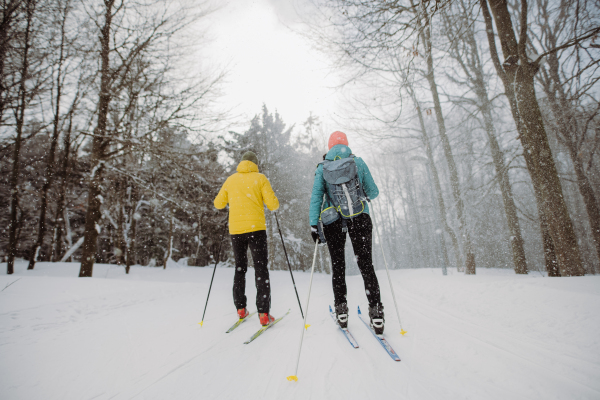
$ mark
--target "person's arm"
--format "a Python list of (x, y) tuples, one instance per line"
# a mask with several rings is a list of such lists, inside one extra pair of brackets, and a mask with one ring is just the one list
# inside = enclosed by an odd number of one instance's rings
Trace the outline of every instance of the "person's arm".
[(310, 207), (309, 218), (311, 226), (316, 226), (320, 217), (321, 207), (323, 201), (323, 197), (325, 193), (325, 188), (322, 170), (324, 169), (320, 164), (315, 171), (315, 175), (311, 197), (310, 203)]
[(218, 194), (214, 200), (214, 206), (218, 209), (222, 209), (226, 207), (228, 203), (228, 193), (226, 187), (227, 181), (226, 181), (221, 188)]
[(261, 189), (263, 200), (269, 210), (274, 211), (279, 208), (279, 201), (274, 192), (268, 179), (263, 175), (261, 185)]
[(355, 160), (359, 168), (361, 183), (364, 191), (367, 197), (372, 200), (379, 196), (379, 189), (375, 183), (368, 167), (362, 158), (357, 157)]

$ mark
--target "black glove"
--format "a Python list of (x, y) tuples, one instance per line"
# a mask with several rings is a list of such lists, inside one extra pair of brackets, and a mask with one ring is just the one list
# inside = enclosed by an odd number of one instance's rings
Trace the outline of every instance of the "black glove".
[(318, 233), (318, 229), (316, 225), (312, 225), (311, 228), (311, 234), (312, 238), (315, 243), (321, 243), (320, 238)]

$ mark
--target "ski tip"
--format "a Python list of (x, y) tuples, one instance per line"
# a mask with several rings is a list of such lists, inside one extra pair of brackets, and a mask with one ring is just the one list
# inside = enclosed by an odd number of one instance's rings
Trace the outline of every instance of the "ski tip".
[(297, 376), (293, 376), (295, 375), (291, 376), (288, 376), (287, 379), (289, 381), (296, 381), (297, 383), (298, 379)]
[(400, 334), (403, 336), (408, 332), (403, 329), (401, 329)]
[(201, 321), (201, 322), (197, 324), (201, 325), (202, 328), (203, 324), (203, 321)]
[(305, 327), (306, 330), (308, 330), (308, 329), (311, 325), (310, 324), (306, 324)]

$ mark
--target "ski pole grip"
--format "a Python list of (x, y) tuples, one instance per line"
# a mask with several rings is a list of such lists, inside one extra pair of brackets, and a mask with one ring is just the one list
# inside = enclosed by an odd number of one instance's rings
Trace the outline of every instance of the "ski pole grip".
[(322, 220), (319, 220), (317, 227), (317, 229), (319, 237), (321, 244), (326, 244), (326, 239), (324, 233)]

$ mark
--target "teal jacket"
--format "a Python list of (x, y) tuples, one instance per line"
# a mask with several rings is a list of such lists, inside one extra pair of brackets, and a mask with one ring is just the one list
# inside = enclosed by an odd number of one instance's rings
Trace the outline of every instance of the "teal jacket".
[[(315, 173), (315, 177), (311, 197), (309, 218), (310, 220), (310, 225), (317, 225), (320, 216), (323, 197), (326, 192), (326, 183), (323, 177), (323, 165), (319, 164)], [(355, 157), (355, 161), (358, 169), (359, 180), (364, 191), (369, 199), (374, 199), (379, 195), (379, 191), (365, 162), (359, 157)], [(324, 159), (333, 161), (336, 157), (343, 158), (347, 158), (352, 154), (351, 149), (347, 146), (340, 144), (332, 147)], [(331, 205), (328, 198), (326, 197), (323, 209), (330, 207)], [(365, 204), (365, 208), (364, 213), (369, 214), (368, 204)]]

